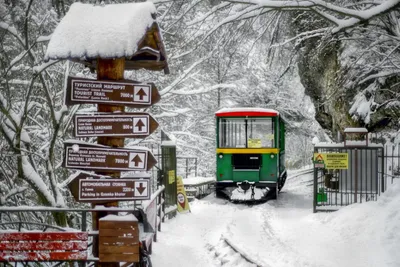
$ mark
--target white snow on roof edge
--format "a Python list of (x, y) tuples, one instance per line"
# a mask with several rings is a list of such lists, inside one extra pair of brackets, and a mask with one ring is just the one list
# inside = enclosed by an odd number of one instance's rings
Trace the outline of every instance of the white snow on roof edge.
[(136, 217), (132, 214), (122, 215), (117, 215), (111, 214), (109, 215), (108, 215), (99, 219), (99, 221), (131, 221), (135, 222), (138, 221)]
[(365, 128), (345, 128), (344, 131), (346, 133), (368, 133), (368, 130)]
[(109, 58), (130, 57), (136, 52), (138, 43), (146, 33), (147, 29), (151, 27), (157, 21), (151, 16), (157, 12), (154, 4), (150, 2), (103, 5), (84, 4), (76, 2), (72, 4), (68, 12), (61, 21), (55, 30), (48, 45), (44, 60), (47, 61), (51, 59), (94, 58)]

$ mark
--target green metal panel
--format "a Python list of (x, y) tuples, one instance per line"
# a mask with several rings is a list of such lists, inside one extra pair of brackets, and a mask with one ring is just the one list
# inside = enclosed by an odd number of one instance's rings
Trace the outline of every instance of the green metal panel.
[(262, 157), (262, 166), (260, 174), (260, 181), (277, 181), (277, 179), (279, 175), (277, 171), (277, 162), (278, 158), (277, 155), (273, 154), (274, 156), (275, 157), (271, 158), (271, 154), (263, 154)]
[(273, 158), (271, 158), (271, 154), (262, 154), (262, 166), (260, 170), (234, 171), (232, 167), (232, 154), (223, 154), (223, 157), (221, 158), (217, 154), (217, 181), (229, 180), (236, 181), (241, 181), (245, 180), (252, 181), (276, 181), (279, 176), (277, 165), (278, 156), (275, 153)]
[[(176, 145), (169, 143), (166, 145), (162, 143), (161, 146), (161, 160), (163, 176), (163, 183), (165, 187), (165, 204), (168, 208), (168, 206), (173, 206), (177, 204), (177, 191), (176, 176), (177, 168), (176, 149)], [(161, 136), (162, 141), (172, 141), (163, 130)], [(171, 215), (174, 216), (174, 213)]]
[(286, 168), (285, 165), (285, 130), (286, 132), (285, 126), (285, 122), (281, 119), (279, 119), (279, 133), (280, 137), (279, 146), (280, 150), (279, 155), (279, 170), (280, 174), (284, 172)]
[(279, 136), (280, 134), (279, 140), (280, 140), (279, 144), (279, 148), (284, 151), (285, 149), (285, 133), (286, 129), (285, 128), (285, 124), (283, 120), (281, 118), (279, 121)]
[(259, 180), (260, 173), (259, 170), (234, 170), (233, 173), (233, 181), (236, 182), (244, 181), (246, 180), (250, 182), (258, 182)]
[(217, 157), (217, 181), (228, 180), (233, 180), (232, 171), (232, 155), (230, 154), (223, 154), (223, 156), (221, 159), (218, 154)]

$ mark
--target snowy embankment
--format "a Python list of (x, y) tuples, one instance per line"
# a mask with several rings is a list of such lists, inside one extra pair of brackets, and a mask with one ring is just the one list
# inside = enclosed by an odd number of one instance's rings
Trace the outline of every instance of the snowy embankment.
[(400, 266), (400, 254), (396, 252), (400, 247), (400, 181), (392, 185), (387, 192), (380, 196), (378, 201), (352, 205), (331, 213), (312, 213), (312, 173), (299, 177), (289, 178), (278, 200), (250, 207), (245, 205), (233, 204), (210, 195), (204, 199), (191, 203), (191, 213), (180, 214), (175, 218), (165, 223), (153, 250), (152, 260), (154, 266), (189, 266), (254, 266), (228, 249), (226, 242), (234, 244), (235, 248), (261, 266), (287, 267), (296, 266), (334, 267), (338, 266), (365, 267), (391, 267)]

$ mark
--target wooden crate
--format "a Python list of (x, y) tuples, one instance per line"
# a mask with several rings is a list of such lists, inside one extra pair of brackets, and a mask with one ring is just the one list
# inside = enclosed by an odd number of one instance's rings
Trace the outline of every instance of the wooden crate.
[(99, 222), (99, 262), (139, 262), (139, 232), (138, 219), (132, 214), (130, 214), (125, 216), (109, 215), (100, 219)]

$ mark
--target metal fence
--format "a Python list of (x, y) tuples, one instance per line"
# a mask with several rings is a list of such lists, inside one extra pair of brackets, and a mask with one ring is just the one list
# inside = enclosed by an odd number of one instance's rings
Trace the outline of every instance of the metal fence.
[(348, 157), (348, 169), (336, 169), (314, 168), (314, 212), (321, 211), (331, 211), (339, 209), (340, 207), (355, 203), (359, 203), (367, 201), (376, 200), (380, 193), (385, 191), (387, 183), (385, 172), (385, 160), (384, 147), (381, 145), (372, 145), (365, 147), (346, 147), (337, 145), (335, 146), (317, 146), (313, 149), (315, 153), (347, 153)]
[(387, 187), (387, 183), (393, 183), (394, 179), (400, 179), (400, 143), (394, 144), (396, 143), (386, 143), (384, 146), (384, 169), (386, 177), (386, 185)]
[(197, 157), (183, 156), (177, 156), (177, 175), (183, 177), (181, 178), (197, 177), (197, 171), (198, 159)]

